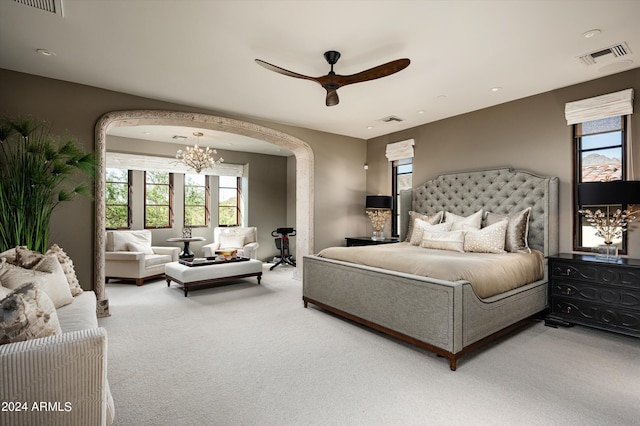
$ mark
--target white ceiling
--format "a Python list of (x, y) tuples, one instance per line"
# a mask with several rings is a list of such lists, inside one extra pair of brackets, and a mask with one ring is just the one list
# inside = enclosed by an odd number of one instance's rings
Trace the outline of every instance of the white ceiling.
[[(636, 0), (449, 0), (341, 1), (227, 0), (63, 0), (64, 18), (11, 0), (0, 0), (0, 68), (18, 71), (216, 111), (366, 139), (631, 69), (640, 66), (640, 1)], [(287, 77), (264, 69), (254, 62), (255, 57), (294, 72), (314, 76), (324, 75), (330, 70), (322, 55), (325, 50), (339, 50), (342, 55), (334, 70), (339, 74), (352, 74), (395, 59), (410, 58), (411, 65), (399, 73), (377, 80), (350, 85), (339, 89), (340, 105), (325, 107), (325, 90), (314, 82)], [(623, 57), (603, 56), (593, 65), (584, 65), (578, 57), (625, 41), (632, 53)], [(383, 123), (380, 119), (391, 115), (403, 118), (402, 122)], [(599, 28), (599, 35), (586, 39), (582, 33)], [(54, 57), (36, 54), (38, 48), (55, 52)]]

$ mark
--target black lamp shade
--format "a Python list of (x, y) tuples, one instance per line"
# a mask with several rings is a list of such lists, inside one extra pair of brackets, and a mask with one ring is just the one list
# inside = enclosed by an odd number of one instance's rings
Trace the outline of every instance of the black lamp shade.
[(578, 184), (578, 204), (581, 206), (606, 205), (631, 204), (640, 204), (640, 181), (620, 181), (602, 182), (587, 182)]
[(392, 202), (393, 200), (391, 196), (366, 196), (366, 209), (392, 209)]

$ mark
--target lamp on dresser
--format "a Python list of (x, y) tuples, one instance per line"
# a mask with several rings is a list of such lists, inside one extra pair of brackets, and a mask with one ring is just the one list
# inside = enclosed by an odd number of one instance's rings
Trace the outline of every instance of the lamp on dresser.
[(616, 181), (578, 183), (578, 203), (580, 207), (587, 206), (606, 206), (606, 213), (601, 210), (581, 209), (580, 213), (584, 214), (587, 220), (596, 230), (596, 236), (604, 238), (604, 245), (598, 248), (598, 257), (609, 259), (617, 259), (617, 247), (613, 243), (614, 238), (620, 238), (627, 229), (628, 224), (634, 220), (636, 215), (639, 211), (633, 208), (625, 209), (618, 208), (612, 214), (610, 206), (615, 205), (627, 206), (640, 203), (640, 181), (618, 180)]
[(374, 241), (381, 241), (385, 239), (383, 229), (391, 215), (392, 203), (392, 196), (387, 196), (378, 195), (376, 196), (366, 196), (366, 212), (372, 223), (374, 229), (373, 234), (371, 239)]

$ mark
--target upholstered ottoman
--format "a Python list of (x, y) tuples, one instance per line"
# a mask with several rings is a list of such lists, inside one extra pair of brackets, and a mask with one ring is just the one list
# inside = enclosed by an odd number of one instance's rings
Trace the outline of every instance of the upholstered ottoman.
[(165, 274), (168, 287), (172, 280), (183, 287), (185, 297), (187, 297), (189, 289), (213, 287), (227, 281), (249, 277), (256, 276), (259, 284), (260, 284), (262, 273), (262, 262), (254, 259), (240, 261), (192, 266), (188, 266), (179, 262), (172, 262), (165, 265)]

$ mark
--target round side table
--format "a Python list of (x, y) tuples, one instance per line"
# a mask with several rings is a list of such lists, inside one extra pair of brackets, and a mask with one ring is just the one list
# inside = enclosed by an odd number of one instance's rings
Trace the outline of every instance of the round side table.
[(206, 239), (202, 237), (176, 237), (167, 239), (167, 242), (183, 242), (184, 246), (183, 251), (179, 254), (179, 258), (182, 259), (188, 258), (192, 258), (196, 255), (190, 250), (189, 246), (190, 242), (203, 241)]

